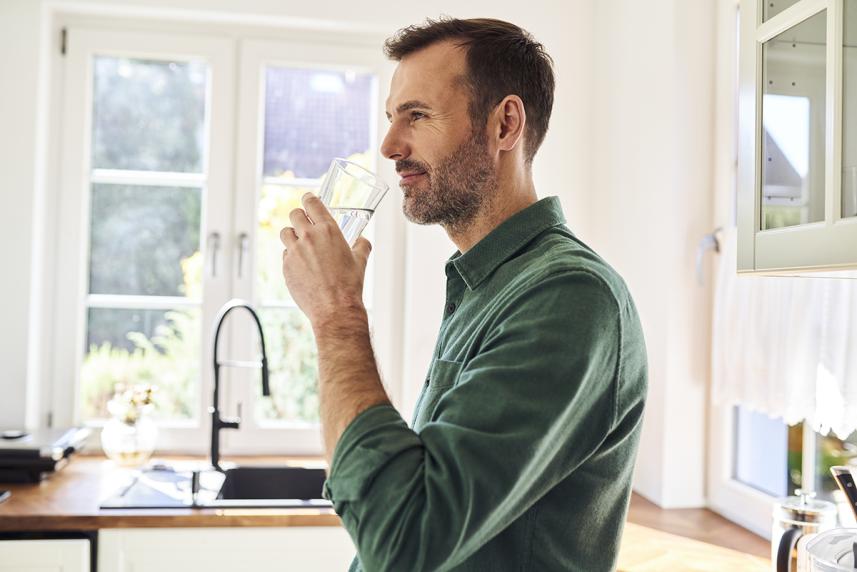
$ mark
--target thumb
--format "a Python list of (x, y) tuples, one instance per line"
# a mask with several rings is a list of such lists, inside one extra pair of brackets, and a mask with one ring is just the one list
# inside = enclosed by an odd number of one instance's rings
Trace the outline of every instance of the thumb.
[(371, 241), (360, 235), (351, 250), (361, 258), (365, 265), (371, 252), (372, 248)]

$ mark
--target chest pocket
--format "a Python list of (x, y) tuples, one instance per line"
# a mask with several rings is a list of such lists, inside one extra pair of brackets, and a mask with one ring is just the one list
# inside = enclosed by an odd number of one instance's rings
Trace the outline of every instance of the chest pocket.
[(419, 431), (432, 417), (436, 409), (439, 400), (447, 391), (455, 385), (462, 367), (461, 363), (437, 359), (432, 364), (428, 378), (425, 383), (415, 408), (413, 427), (414, 431)]

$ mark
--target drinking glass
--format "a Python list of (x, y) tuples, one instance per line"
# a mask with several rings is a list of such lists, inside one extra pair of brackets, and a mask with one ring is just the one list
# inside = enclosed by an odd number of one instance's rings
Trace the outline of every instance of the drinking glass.
[(320, 197), (337, 222), (350, 247), (353, 246), (389, 188), (379, 177), (357, 164), (337, 157), (332, 162), (321, 186)]

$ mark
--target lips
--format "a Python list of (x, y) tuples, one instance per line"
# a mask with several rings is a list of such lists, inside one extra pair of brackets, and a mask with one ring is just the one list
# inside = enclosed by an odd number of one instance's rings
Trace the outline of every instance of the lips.
[(403, 172), (399, 173), (401, 177), (400, 184), (410, 183), (410, 182), (414, 181), (425, 174), (425, 172)]

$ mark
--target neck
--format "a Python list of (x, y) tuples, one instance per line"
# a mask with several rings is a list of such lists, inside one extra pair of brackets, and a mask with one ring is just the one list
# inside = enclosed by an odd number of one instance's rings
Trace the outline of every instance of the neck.
[(500, 224), (518, 212), (538, 201), (529, 168), (523, 171), (507, 173), (498, 172), (498, 187), (493, 198), (486, 201), (482, 210), (470, 221), (458, 228), (444, 226), (449, 237), (462, 254), (466, 252), (486, 236)]

